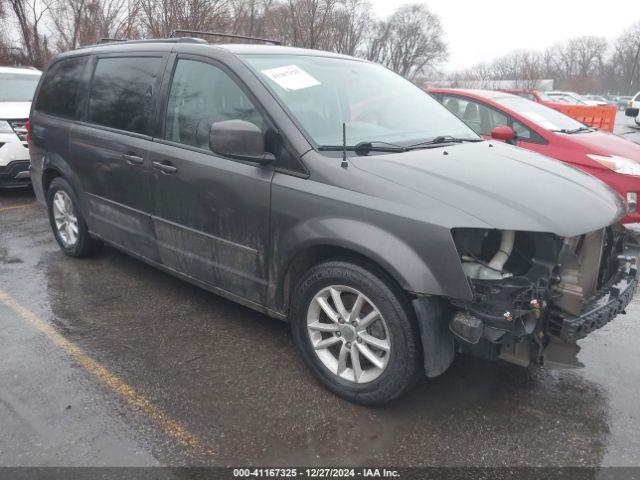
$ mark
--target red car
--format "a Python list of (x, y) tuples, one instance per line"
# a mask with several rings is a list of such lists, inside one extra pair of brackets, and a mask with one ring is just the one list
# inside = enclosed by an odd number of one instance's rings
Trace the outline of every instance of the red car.
[(623, 223), (640, 222), (640, 214), (637, 201), (640, 190), (640, 145), (610, 133), (591, 128), (555, 110), (522, 97), (498, 91), (446, 89), (431, 89), (427, 91), (484, 138), (502, 141), (537, 152), (575, 166), (601, 179), (626, 199), (629, 209)]

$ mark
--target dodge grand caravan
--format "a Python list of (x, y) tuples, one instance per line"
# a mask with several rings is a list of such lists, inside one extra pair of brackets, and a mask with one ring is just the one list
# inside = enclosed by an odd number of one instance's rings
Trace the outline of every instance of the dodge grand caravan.
[(331, 391), (363, 405), (385, 403), (408, 390), (422, 372), (432, 378), (446, 371), (457, 352), (525, 364), (544, 362), (552, 345), (571, 345), (621, 312), (630, 301), (638, 282), (634, 251), (627, 247), (619, 221), (627, 210), (622, 198), (600, 181), (560, 162), (502, 143), (483, 140), (442, 105), (414, 85), (379, 65), (332, 53), (267, 45), (213, 45), (194, 38), (102, 44), (58, 55), (49, 66), (39, 86), (30, 119), (32, 179), (38, 199), (47, 206), (53, 232), (62, 251), (73, 257), (87, 256), (104, 242), (180, 278), (291, 324), (294, 342), (314, 375)]

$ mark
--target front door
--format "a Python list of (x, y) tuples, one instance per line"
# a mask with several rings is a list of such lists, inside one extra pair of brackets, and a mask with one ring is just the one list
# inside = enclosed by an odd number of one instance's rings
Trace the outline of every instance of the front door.
[(149, 164), (149, 149), (152, 144), (152, 129), (155, 119), (155, 105), (161, 83), (162, 71), (166, 62), (164, 56), (157, 55), (115, 56), (111, 55), (97, 58), (90, 89), (86, 119), (73, 127), (70, 138), (70, 152), (71, 160), (89, 207), (88, 223), (91, 230), (102, 237), (132, 252), (153, 260), (158, 259), (151, 219), (150, 199), (148, 186)]
[(265, 297), (268, 277), (267, 266), (267, 253), (269, 249), (270, 193), (273, 168), (216, 155), (209, 148), (209, 128), (212, 123), (225, 120), (240, 119), (254, 123), (266, 133), (268, 124), (247, 94), (222, 66), (212, 61), (187, 56), (176, 59), (170, 84), (165, 87), (167, 99), (164, 106), (163, 138), (156, 140), (151, 160), (151, 189), (154, 208), (153, 222), (161, 262), (169, 268), (253, 302), (261, 303)]

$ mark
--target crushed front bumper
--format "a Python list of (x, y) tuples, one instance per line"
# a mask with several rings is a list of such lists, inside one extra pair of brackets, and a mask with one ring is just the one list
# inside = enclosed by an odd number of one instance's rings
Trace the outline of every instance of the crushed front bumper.
[(609, 287), (605, 289), (585, 306), (584, 313), (578, 316), (571, 315), (558, 308), (553, 307), (549, 317), (548, 330), (549, 334), (567, 343), (574, 343), (578, 340), (585, 337), (593, 331), (600, 328), (611, 321), (617, 315), (624, 312), (625, 307), (631, 302), (638, 285), (639, 279), (638, 269), (636, 261), (637, 256), (630, 256), (621, 261), (621, 266)]

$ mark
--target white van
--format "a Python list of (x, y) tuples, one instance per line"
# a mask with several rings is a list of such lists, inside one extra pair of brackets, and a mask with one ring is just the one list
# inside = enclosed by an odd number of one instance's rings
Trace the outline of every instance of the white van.
[(30, 163), (27, 142), (27, 132), (26, 125), (29, 115), (32, 99), (42, 73), (34, 69), (7, 67), (0, 67), (0, 188), (21, 187), (28, 186), (30, 182), (29, 167)]

